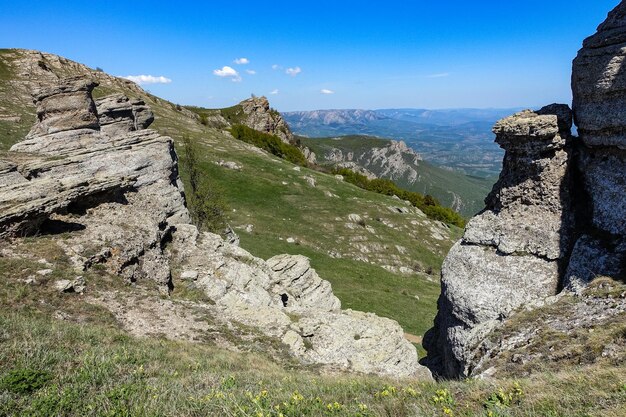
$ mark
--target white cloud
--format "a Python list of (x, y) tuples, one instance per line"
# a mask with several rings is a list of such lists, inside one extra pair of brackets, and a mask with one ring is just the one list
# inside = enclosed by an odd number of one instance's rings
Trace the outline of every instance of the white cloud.
[(275, 89), (268, 94), (273, 95), (277, 95), (279, 94), (279, 90), (277, 89)]
[(446, 73), (448, 72), (444, 73), (439, 73), (428, 75), (427, 78), (442, 78), (450, 76), (450, 73)]
[(238, 65), (245, 65), (250, 63), (250, 62), (247, 58), (243, 57), (242, 58), (238, 58), (234, 60), (234, 63)]
[(255, 75), (256, 73), (256, 71), (255, 70), (247, 69), (245, 70), (247, 74), (251, 75)]
[(294, 77), (300, 73), (302, 72), (301, 68), (297, 66), (293, 68), (287, 68), (285, 72), (287, 74), (293, 77)]
[(273, 64), (272, 67), (273, 70), (281, 70), (283, 67), (277, 64)]
[(332, 90), (328, 89), (323, 89), (319, 91), (321, 92), (319, 93), (327, 95), (328, 95), (336, 93)]
[(134, 82), (139, 85), (154, 84), (168, 84), (172, 82), (172, 80), (163, 76), (141, 75), (131, 75), (124, 77), (121, 77)]
[(242, 79), (238, 72), (236, 70), (229, 66), (225, 66), (221, 69), (217, 69), (213, 71), (213, 74), (219, 77), (226, 78), (230, 78), (234, 82), (240, 82)]

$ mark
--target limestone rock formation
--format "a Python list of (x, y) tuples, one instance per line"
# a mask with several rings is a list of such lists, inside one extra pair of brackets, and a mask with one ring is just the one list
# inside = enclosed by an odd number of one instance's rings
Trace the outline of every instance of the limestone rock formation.
[(278, 137), (285, 143), (298, 146), (309, 163), (315, 164), (317, 160), (316, 154), (312, 150), (305, 146), (298, 145), (288, 125), (279, 112), (271, 108), (268, 100), (265, 96), (259, 97), (254, 96), (239, 103), (242, 110), (241, 118), (237, 122), (245, 125), (255, 130), (273, 135)]
[[(165, 292), (171, 285), (169, 261), (162, 247), (171, 232), (171, 224), (190, 220), (183, 197), (172, 140), (151, 130), (134, 131), (137, 126), (145, 126), (149, 119), (137, 124), (132, 112), (119, 118), (114, 137), (101, 130), (91, 92), (96, 85), (91, 80), (72, 78), (35, 91), (35, 99), (39, 121), (25, 140), (11, 147), (13, 152), (29, 152), (33, 157), (24, 161), (16, 168), (23, 179), (13, 185), (0, 195), (2, 201), (3, 233), (13, 235), (32, 232), (49, 219), (70, 229), (85, 229), (62, 242), (79, 272), (96, 263), (105, 263), (110, 270), (132, 281), (145, 277), (153, 278)], [(75, 215), (81, 215), (79, 222)]]
[(243, 101), (239, 104), (242, 108), (244, 117), (241, 123), (253, 129), (279, 137), (284, 143), (292, 143), (294, 139), (289, 127), (280, 114), (275, 110), (271, 109), (268, 99), (265, 97), (252, 97)]
[[(0, 161), (0, 238), (17, 238), (28, 234), (66, 232), (64, 238), (55, 240), (73, 262), (77, 275), (99, 264), (112, 273), (131, 281), (151, 278), (165, 295), (172, 289), (172, 263), (184, 268), (180, 277), (193, 281), (215, 304), (211, 309), (221, 321), (244, 324), (285, 344), (293, 355), (304, 363), (318, 364), (337, 369), (404, 377), (429, 374), (418, 363), (417, 353), (396, 322), (366, 313), (342, 311), (329, 283), (321, 279), (303, 256), (281, 255), (264, 261), (216, 235), (200, 232), (191, 223), (178, 173), (177, 159), (172, 140), (146, 128), (153, 119), (151, 111), (142, 102), (118, 95), (103, 98), (94, 103), (90, 92), (97, 84), (87, 79), (72, 78), (55, 82), (36, 91), (35, 100), (39, 121), (25, 140), (13, 146), (7, 160)], [(81, 280), (63, 282), (63, 291), (84, 291), (87, 284)]]
[(619, 279), (626, 278), (626, 111), (626, 72), (622, 68), (626, 55), (626, 2), (622, 2), (609, 15), (596, 34), (586, 39), (573, 64), (573, 119), (578, 128), (579, 138), (570, 138), (572, 115), (566, 105), (551, 105), (537, 112), (526, 111), (500, 121), (495, 125), (496, 140), (506, 151), (500, 179), (486, 200), (486, 209), (468, 223), (464, 236), (451, 250), (442, 267), (442, 289), (435, 326), (425, 337), (429, 365), (442, 377), (470, 376), (489, 368), (489, 360), (482, 356), (498, 357), (507, 344), (496, 341), (484, 342), (489, 333), (521, 307), (530, 308), (552, 302), (562, 289), (580, 293), (595, 277), (604, 275)]
[(578, 163), (588, 204), (582, 217), (588, 221), (580, 226), (586, 231), (577, 241), (565, 279), (565, 286), (577, 291), (597, 275), (618, 276), (626, 275), (626, 166), (626, 68), (624, 64), (626, 57), (626, 2), (621, 2), (609, 15), (606, 21), (599, 26), (596, 34), (586, 39), (573, 64), (572, 84), (574, 116), (582, 142)]
[(96, 106), (99, 118), (100, 126), (102, 131), (112, 136), (121, 133), (145, 129), (149, 127), (154, 120), (154, 116), (151, 110), (145, 104), (142, 100), (132, 100), (122, 94), (117, 94), (105, 97), (96, 101)]
[(425, 343), (432, 366), (445, 376), (470, 375), (476, 360), (473, 356), (473, 347), (490, 331), (521, 306), (556, 294), (559, 283), (559, 268), (570, 253), (571, 205), (569, 198), (570, 176), (568, 171), (570, 128), (569, 108), (552, 106), (536, 112), (525, 111), (500, 121), (495, 126), (496, 142), (506, 150), (502, 172), (499, 180), (486, 200), (487, 208), (469, 222), (462, 240), (451, 249), (442, 267), (442, 290), (435, 326), (427, 335)]
[(404, 141), (397, 141), (391, 140), (388, 145), (380, 147), (372, 147), (363, 152), (355, 154), (355, 152), (344, 152), (340, 149), (334, 148), (328, 151), (324, 157), (325, 160), (335, 163), (337, 166), (348, 168), (372, 178), (380, 177), (395, 180), (403, 179), (412, 184), (418, 179), (418, 173), (412, 165), (418, 164), (422, 159), (421, 155), (417, 153), (412, 149), (408, 147)]

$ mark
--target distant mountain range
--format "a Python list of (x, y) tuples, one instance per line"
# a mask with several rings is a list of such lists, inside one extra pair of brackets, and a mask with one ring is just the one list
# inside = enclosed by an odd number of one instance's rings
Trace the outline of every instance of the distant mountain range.
[(496, 121), (522, 109), (453, 109), (437, 110), (415, 109), (347, 110), (320, 110), (282, 113), (285, 119), (295, 134), (310, 137), (326, 137), (350, 135), (367, 135), (406, 141), (409, 146), (421, 154), (425, 160), (440, 166), (474, 176), (485, 178), (495, 177), (500, 173), (503, 151), (493, 142), (494, 136), (490, 129)]

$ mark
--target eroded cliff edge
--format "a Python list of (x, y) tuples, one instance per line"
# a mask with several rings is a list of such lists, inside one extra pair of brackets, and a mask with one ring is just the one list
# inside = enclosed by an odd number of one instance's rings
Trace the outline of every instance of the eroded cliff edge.
[[(626, 54), (626, 2), (621, 2), (609, 15), (596, 34), (586, 39), (573, 64), (572, 85), (574, 99), (572, 113), (566, 105), (550, 105), (536, 112), (525, 111), (502, 120), (494, 126), (496, 141), (506, 152), (500, 179), (486, 200), (486, 209), (469, 222), (463, 237), (451, 250), (442, 267), (442, 288), (435, 325), (427, 334), (424, 341), (428, 354), (427, 363), (437, 375), (450, 378), (472, 376), (484, 353), (479, 347), (489, 334), (522, 308), (529, 309), (550, 303), (565, 292), (580, 292), (596, 277), (604, 275), (623, 280), (626, 273), (626, 103), (626, 70), (622, 68)], [(572, 115), (578, 129), (578, 137), (571, 137)]]

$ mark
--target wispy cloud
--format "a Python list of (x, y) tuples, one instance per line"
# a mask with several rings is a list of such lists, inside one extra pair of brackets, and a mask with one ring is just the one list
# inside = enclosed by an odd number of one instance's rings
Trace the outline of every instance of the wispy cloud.
[(236, 70), (229, 66), (225, 66), (220, 69), (213, 70), (213, 74), (219, 77), (225, 78), (229, 78), (234, 82), (240, 82), (242, 79), (238, 72)]
[(321, 94), (330, 95), (336, 93), (332, 90), (328, 89), (321, 89), (320, 92)]
[(438, 73), (432, 74), (427, 76), (427, 78), (442, 78), (450, 76), (450, 73), (446, 72), (444, 73)]
[(121, 78), (124, 78), (134, 82), (139, 85), (156, 84), (168, 84), (172, 82), (172, 80), (168, 78), (163, 76), (141, 75), (130, 75)]
[(303, 71), (302, 70), (299, 66), (297, 66), (295, 67), (286, 69), (285, 73), (293, 77), (294, 77)]
[(271, 68), (274, 70), (281, 70), (283, 67), (277, 64), (273, 64)]
[(245, 65), (250, 63), (249, 59), (242, 57), (243, 58), (238, 58), (234, 60), (234, 63), (238, 65)]
[(256, 73), (256, 71), (255, 70), (247, 69), (245, 70), (247, 74), (251, 75), (255, 75)]
[(272, 90), (269, 94), (272, 95), (277, 95), (279, 94), (279, 90), (277, 89)]

